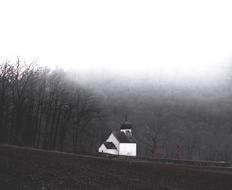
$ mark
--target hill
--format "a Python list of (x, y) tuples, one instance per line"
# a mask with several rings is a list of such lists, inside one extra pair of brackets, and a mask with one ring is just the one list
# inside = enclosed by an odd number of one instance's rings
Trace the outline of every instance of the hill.
[(9, 189), (39, 189), (37, 190), (54, 189), (58, 190), (65, 189), (69, 189), (122, 190), (141, 190), (145, 189), (166, 190), (227, 190), (231, 189), (232, 183), (232, 170), (228, 168), (217, 168), (188, 166), (175, 164), (160, 163), (144, 161), (118, 160), (93, 156), (64, 153), (34, 149), (5, 145), (0, 145), (0, 189), (8, 190)]

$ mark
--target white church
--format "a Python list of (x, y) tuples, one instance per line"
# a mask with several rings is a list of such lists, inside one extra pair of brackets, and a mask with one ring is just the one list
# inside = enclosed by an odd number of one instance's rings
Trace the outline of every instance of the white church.
[(136, 139), (133, 137), (132, 132), (132, 125), (127, 120), (123, 123), (121, 125), (120, 131), (113, 131), (109, 136), (105, 142), (99, 147), (98, 152), (103, 153), (111, 154), (116, 155), (133, 156), (136, 156), (137, 152), (137, 148)]

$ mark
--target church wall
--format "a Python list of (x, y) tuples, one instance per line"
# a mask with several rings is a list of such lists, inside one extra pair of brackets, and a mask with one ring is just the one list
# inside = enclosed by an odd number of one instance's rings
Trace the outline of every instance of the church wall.
[(111, 154), (118, 155), (118, 151), (114, 149), (107, 149), (103, 143), (101, 146), (100, 146), (98, 151), (101, 153), (106, 153)]
[(119, 155), (132, 156), (136, 156), (137, 150), (136, 143), (120, 143), (119, 146)]

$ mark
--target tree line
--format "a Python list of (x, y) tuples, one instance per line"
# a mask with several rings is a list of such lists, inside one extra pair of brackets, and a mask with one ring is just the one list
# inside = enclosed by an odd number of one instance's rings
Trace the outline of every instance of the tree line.
[[(189, 91), (180, 92), (169, 87), (163, 87), (159, 84), (151, 85), (148, 81), (144, 81), (140, 84), (130, 84), (120, 79), (108, 80), (109, 78), (80, 82), (77, 73), (72, 73), (59, 69), (50, 69), (46, 67), (40, 67), (34, 62), (28, 64), (19, 59), (14, 62), (6, 61), (0, 65), (0, 143), (4, 143), (35, 147), (44, 149), (74, 152), (96, 152), (99, 146), (107, 137), (112, 130), (118, 130), (126, 112), (129, 116), (129, 120), (133, 125), (133, 134), (137, 140), (139, 156), (157, 156), (167, 158), (209, 160), (232, 160), (232, 142), (231, 117), (232, 111), (230, 107), (232, 91), (228, 86), (227, 92), (213, 93), (220, 89), (214, 89), (207, 94), (205, 90), (193, 89)], [(214, 98), (219, 94), (227, 93), (225, 98)], [(193, 93), (198, 93), (194, 98)]]
[(82, 143), (84, 143), (83, 134), (86, 130), (88, 125), (95, 119), (99, 117), (100, 111), (96, 103), (92, 94), (86, 89), (69, 79), (62, 69), (51, 70), (45, 67), (38, 67), (34, 62), (27, 64), (19, 59), (13, 63), (6, 61), (0, 65), (0, 142), (27, 146), (31, 146), (46, 149), (57, 149), (63, 151), (66, 140), (69, 140), (70, 146), (73, 152), (81, 151), (82, 147)]

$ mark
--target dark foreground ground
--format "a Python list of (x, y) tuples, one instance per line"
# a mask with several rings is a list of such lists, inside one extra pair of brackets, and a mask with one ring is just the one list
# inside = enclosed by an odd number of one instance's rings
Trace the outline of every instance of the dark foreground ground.
[(70, 189), (87, 190), (91, 189), (98, 190), (147, 190), (151, 189), (158, 190), (232, 190), (232, 171), (228, 168), (194, 167), (181, 165), (152, 163), (153, 162), (109, 160), (110, 159), (87, 156), (76, 155), (42, 151), (33, 149), (29, 149), (10, 146), (0, 146), (0, 190), (16, 190), (20, 189), (37, 190), (66, 190)]

